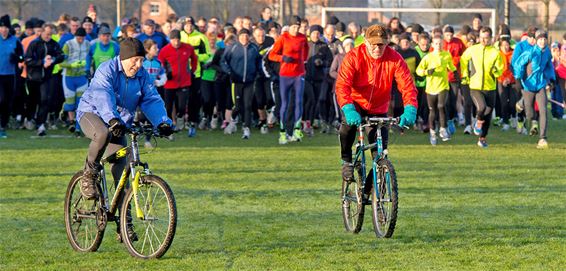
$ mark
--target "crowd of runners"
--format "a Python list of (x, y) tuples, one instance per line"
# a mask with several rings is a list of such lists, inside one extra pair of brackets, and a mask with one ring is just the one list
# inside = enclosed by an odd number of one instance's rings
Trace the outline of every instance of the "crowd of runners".
[[(364, 43), (367, 27), (353, 22), (343, 22), (333, 15), (325, 26), (309, 23), (307, 19), (291, 16), (283, 26), (272, 20), (271, 8), (264, 8), (258, 17), (238, 16), (231, 22), (222, 22), (216, 17), (211, 18), (170, 15), (165, 23), (158, 25), (152, 18), (141, 22), (136, 18), (123, 19), (120, 26), (114, 29), (98, 19), (96, 7), (91, 4), (84, 17), (74, 17), (63, 13), (55, 23), (32, 17), (25, 21), (11, 20), (8, 14), (0, 18), (0, 138), (7, 138), (11, 129), (31, 129), (40, 137), (46, 136), (51, 129), (66, 129), (76, 137), (83, 135), (74, 115), (80, 100), (101, 63), (120, 55), (120, 40), (133, 36), (143, 42), (146, 54), (143, 66), (165, 103), (166, 110), (176, 129), (191, 137), (208, 135), (199, 131), (221, 129), (228, 135), (241, 131), (242, 139), (250, 139), (253, 133), (278, 135), (278, 144), (301, 141), (304, 137), (338, 133), (342, 119), (335, 92), (335, 80), (339, 76), (341, 63), (347, 53)], [(426, 29), (416, 22), (405, 26), (398, 18), (391, 18), (385, 25), (390, 46), (405, 60), (418, 91), (417, 121), (413, 129), (427, 134), (432, 145), (449, 140), (456, 134), (478, 136), (477, 146), (486, 147), (490, 126), (499, 126), (500, 130), (539, 137), (537, 148), (547, 148), (546, 134), (549, 117), (562, 119), (566, 86), (566, 34), (561, 41), (549, 42), (548, 33), (534, 26), (526, 28), (519, 39), (514, 39), (508, 26), (501, 24), (495, 29), (484, 26), (481, 13), (469, 18), (472, 25), (446, 25)], [(387, 116), (400, 116), (403, 112), (403, 96), (394, 83)], [(135, 117), (143, 121), (143, 113)], [(548, 104), (553, 107), (547, 115)]]

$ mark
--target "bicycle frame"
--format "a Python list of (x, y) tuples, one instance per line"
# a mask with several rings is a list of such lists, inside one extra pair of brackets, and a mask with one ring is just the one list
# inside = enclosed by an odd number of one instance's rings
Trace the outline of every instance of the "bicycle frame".
[[(135, 132), (131, 134), (131, 141), (130, 145), (122, 148), (113, 154), (100, 160), (103, 167), (100, 173), (101, 179), (102, 192), (104, 200), (102, 206), (106, 212), (110, 214), (114, 217), (119, 206), (118, 205), (120, 199), (120, 195), (128, 181), (128, 175), (130, 176), (132, 188), (134, 191), (134, 202), (136, 213), (136, 217), (145, 221), (145, 216), (139, 204), (138, 198), (137, 196), (139, 187), (139, 183), (141, 176), (150, 175), (151, 173), (148, 164), (140, 161), (139, 148), (137, 137), (139, 134)], [(108, 190), (104, 167), (104, 165), (112, 159), (126, 159), (129, 152), (132, 154), (132, 158), (128, 166), (124, 168), (119, 181), (116, 186), (116, 190), (113, 195), (111, 204), (109, 203)], [(142, 167), (142, 170), (137, 170), (138, 167)]]
[[(358, 158), (360, 158), (360, 165), (362, 172), (363, 179), (362, 184), (362, 189), (364, 189), (366, 184), (365, 180), (367, 179), (365, 151), (369, 149), (370, 150), (377, 147), (377, 154), (373, 157), (372, 162), (372, 168), (373, 186), (376, 192), (377, 199), (380, 199), (379, 190), (377, 185), (379, 184), (378, 173), (378, 161), (381, 159), (387, 159), (386, 154), (383, 149), (383, 140), (381, 132), (381, 128), (385, 126), (382, 122), (376, 125), (369, 123), (358, 126), (358, 141), (356, 145), (356, 149), (357, 151), (353, 161), (358, 161)], [(365, 145), (365, 129), (372, 126), (376, 126), (376, 141), (377, 142)], [(386, 183), (390, 192), (391, 189), (390, 178), (386, 175)], [(354, 163), (354, 169), (356, 166)]]

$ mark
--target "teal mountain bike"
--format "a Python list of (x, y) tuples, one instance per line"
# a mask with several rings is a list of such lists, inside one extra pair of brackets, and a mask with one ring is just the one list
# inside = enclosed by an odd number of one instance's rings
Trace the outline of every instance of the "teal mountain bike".
[[(358, 128), (358, 141), (354, 148), (356, 148), (353, 162), (354, 170), (354, 179), (351, 181), (343, 181), (341, 194), (343, 219), (345, 228), (348, 232), (359, 233), (362, 228), (366, 204), (372, 206), (372, 217), (374, 232), (378, 238), (390, 238), (394, 233), (397, 217), (398, 204), (397, 181), (394, 168), (390, 160), (388, 160), (387, 151), (383, 149), (383, 140), (381, 132), (381, 127), (394, 127), (398, 128), (399, 118), (381, 118), (374, 117), (370, 118), (365, 118), (362, 124)], [(376, 142), (371, 144), (366, 144), (364, 130), (376, 127)], [(366, 163), (366, 155), (374, 156), (370, 163)], [(377, 148), (377, 153), (369, 154), (373, 148)]]

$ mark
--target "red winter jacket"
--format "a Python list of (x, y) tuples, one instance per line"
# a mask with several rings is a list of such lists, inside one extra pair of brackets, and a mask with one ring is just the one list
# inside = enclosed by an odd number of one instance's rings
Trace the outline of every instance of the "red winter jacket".
[[(443, 42), (443, 49), (447, 51), (451, 54), (453, 63), (454, 65), (457, 69), (458, 74), (460, 74), (460, 58), (466, 49), (466, 47), (460, 38), (453, 37), (451, 41), (447, 43), (444, 39)], [(459, 80), (461, 78), (455, 78), (453, 72), (449, 71), (449, 82), (455, 82)]]
[(404, 105), (412, 105), (417, 107), (417, 91), (410, 72), (406, 63), (400, 54), (391, 48), (386, 47), (383, 56), (378, 59), (373, 59), (368, 53), (365, 44), (363, 44), (347, 53), (341, 65), (336, 82), (336, 95), (340, 108), (345, 105), (354, 103), (358, 105), (369, 114), (384, 114), (388, 112), (391, 95), (393, 80), (396, 81), (398, 90), (402, 95)]
[(164, 86), (165, 89), (176, 89), (190, 86), (192, 84), (191, 79), (191, 74), (189, 71), (189, 58), (190, 60), (190, 70), (193, 74), (197, 67), (198, 61), (197, 57), (192, 46), (185, 43), (181, 43), (180, 47), (176, 49), (170, 44), (169, 44), (162, 48), (158, 56), (158, 58), (167, 72), (171, 71), (173, 78), (169, 78)]
[[(293, 36), (286, 32), (278, 38), (268, 56), (269, 60), (277, 62), (281, 62), (280, 71), (279, 75), (291, 77), (301, 76), (305, 74), (305, 62), (308, 57), (308, 52), (309, 48), (306, 36), (297, 32), (297, 36)], [(290, 63), (283, 62), (283, 56), (293, 57), (294, 61)]]

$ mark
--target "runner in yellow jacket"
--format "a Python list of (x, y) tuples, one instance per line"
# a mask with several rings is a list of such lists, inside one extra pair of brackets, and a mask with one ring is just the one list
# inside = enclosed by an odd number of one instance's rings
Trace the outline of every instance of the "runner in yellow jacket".
[(491, 114), (496, 102), (496, 98), (497, 78), (502, 75), (504, 68), (504, 61), (498, 49), (491, 45), (492, 41), (492, 30), (488, 27), (484, 27), (480, 30), (479, 43), (470, 47), (465, 51), (460, 60), (461, 70), (463, 80), (469, 80), (469, 85), (472, 99), (476, 108), (477, 113), (476, 116), (477, 120), (474, 126), (474, 133), (479, 136), (478, 145), (483, 148), (487, 147), (486, 137), (489, 129), (491, 118)]
[(433, 36), (432, 44), (433, 52), (426, 54), (416, 69), (416, 74), (426, 78), (426, 86), (427, 100), (429, 111), (428, 123), (430, 128), (430, 142), (433, 146), (437, 144), (435, 121), (438, 115), (439, 120), (439, 135), (443, 141), (447, 141), (451, 138), (446, 128), (447, 124), (445, 108), (449, 87), (448, 72), (457, 70), (452, 61), (451, 53), (443, 50), (443, 38), (439, 35)]

